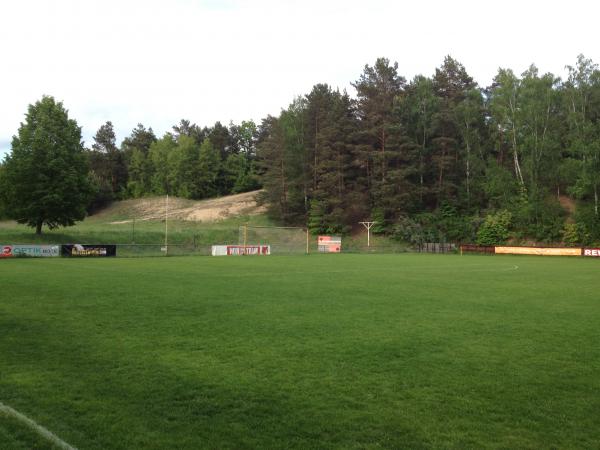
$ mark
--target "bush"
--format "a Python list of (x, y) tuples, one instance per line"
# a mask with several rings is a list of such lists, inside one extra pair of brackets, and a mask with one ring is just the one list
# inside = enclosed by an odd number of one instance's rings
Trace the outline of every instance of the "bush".
[(396, 240), (407, 242), (414, 245), (422, 244), (426, 240), (425, 232), (421, 224), (408, 217), (404, 216), (399, 218), (393, 227), (391, 237)]
[(581, 202), (578, 203), (576, 212), (574, 216), (575, 222), (584, 228), (587, 238), (589, 242), (600, 243), (600, 217), (595, 214), (594, 206), (593, 203), (585, 203)]
[(512, 218), (511, 213), (505, 210), (501, 210), (493, 214), (487, 215), (484, 222), (480, 227), (477, 234), (477, 244), (489, 246), (502, 244), (506, 243), (509, 236), (509, 230)]
[(565, 245), (575, 247), (579, 245), (587, 245), (590, 240), (590, 236), (584, 224), (578, 223), (566, 223), (563, 228), (562, 233), (563, 241)]

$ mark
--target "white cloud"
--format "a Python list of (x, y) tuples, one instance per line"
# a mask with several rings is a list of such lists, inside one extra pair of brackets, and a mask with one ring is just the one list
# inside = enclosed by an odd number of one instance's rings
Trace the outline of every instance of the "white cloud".
[(3, 62), (0, 89), (0, 148), (1, 153), (17, 130), (28, 105), (47, 93), (62, 101), (83, 128), (86, 143), (105, 120), (113, 121), (122, 140), (139, 121), (161, 134), (184, 117), (201, 125), (249, 119), (258, 120), (287, 106), (296, 95), (307, 93), (314, 83), (325, 82), (342, 89), (358, 78), (364, 66), (382, 55), (399, 62), (399, 71), (409, 79), (417, 73), (431, 74), (448, 53), (461, 61), (480, 84), (489, 85), (499, 66), (510, 67), (520, 73), (534, 61), (541, 70), (563, 75), (565, 64), (572, 64), (580, 52), (600, 63), (596, 42), (595, 21), (600, 9), (595, 2), (520, 1), (488, 2), (461, 0), (408, 2), (339, 0), (271, 1), (133, 1), (15, 0), (0, 3), (0, 56)]

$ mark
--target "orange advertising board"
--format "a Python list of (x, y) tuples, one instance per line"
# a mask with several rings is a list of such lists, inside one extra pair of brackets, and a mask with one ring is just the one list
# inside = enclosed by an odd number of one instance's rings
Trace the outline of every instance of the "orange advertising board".
[(581, 256), (582, 252), (581, 248), (554, 248), (532, 247), (501, 247), (497, 246), (494, 253), (499, 254), (536, 255), (547, 256)]

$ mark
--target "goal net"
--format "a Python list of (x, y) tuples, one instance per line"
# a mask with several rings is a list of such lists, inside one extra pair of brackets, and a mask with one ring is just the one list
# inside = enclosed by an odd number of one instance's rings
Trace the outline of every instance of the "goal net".
[(270, 245), (270, 254), (303, 254), (308, 252), (307, 230), (299, 227), (277, 227), (259, 226), (241, 225), (239, 228), (239, 234), (238, 245), (243, 246), (251, 246)]

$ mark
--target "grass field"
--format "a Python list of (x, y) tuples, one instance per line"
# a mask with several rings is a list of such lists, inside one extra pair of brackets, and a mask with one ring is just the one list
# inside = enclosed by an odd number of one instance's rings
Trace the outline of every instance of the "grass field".
[[(226, 258), (190, 257), (128, 259), (17, 259), (0, 261), (0, 402), (12, 406), (78, 449), (321, 448), (600, 448), (600, 261), (575, 258), (392, 254)], [(16, 421), (0, 414), (0, 448), (44, 448), (45, 443)]]

